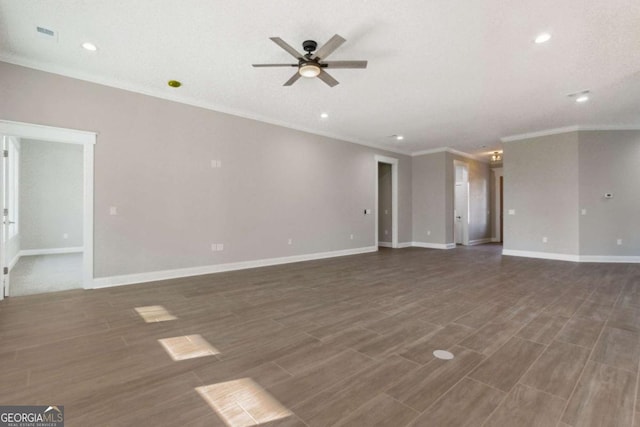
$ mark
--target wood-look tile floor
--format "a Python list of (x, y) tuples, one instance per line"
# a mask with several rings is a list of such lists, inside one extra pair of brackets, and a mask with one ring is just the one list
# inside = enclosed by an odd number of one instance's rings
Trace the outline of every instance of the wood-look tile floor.
[[(75, 291), (11, 298), (0, 303), (0, 404), (64, 404), (67, 426), (193, 426), (255, 425), (272, 426), (631, 426), (640, 426), (638, 383), (640, 352), (640, 264), (583, 264), (500, 256), (500, 246), (486, 245), (445, 251), (410, 248), (361, 255), (91, 291)], [(456, 358), (446, 361), (432, 357), (435, 349), (450, 350)], [(169, 342), (184, 347), (184, 353), (167, 350)], [(149, 324), (142, 315), (152, 316)]]

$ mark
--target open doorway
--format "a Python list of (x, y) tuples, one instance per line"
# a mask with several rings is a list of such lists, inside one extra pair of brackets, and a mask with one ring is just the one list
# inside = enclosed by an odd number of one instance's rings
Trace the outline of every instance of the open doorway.
[(1, 186), (3, 210), (2, 239), (0, 246), (0, 259), (3, 267), (1, 299), (7, 296), (24, 295), (78, 288), (91, 288), (93, 278), (93, 147), (95, 140), (95, 133), (13, 122), (0, 121), (0, 137), (5, 148), (1, 175), (4, 179)]
[(393, 217), (392, 212), (392, 168), (391, 164), (378, 162), (378, 204), (377, 208), (378, 216), (378, 235), (379, 237), (378, 246), (385, 247), (392, 247), (393, 234), (392, 225), (392, 221)]
[(375, 243), (377, 247), (385, 247), (398, 248), (398, 160), (394, 158), (375, 155)]
[(469, 220), (470, 216), (469, 207), (469, 173), (467, 164), (460, 161), (454, 160), (455, 175), (454, 196), (454, 244), (469, 245)]

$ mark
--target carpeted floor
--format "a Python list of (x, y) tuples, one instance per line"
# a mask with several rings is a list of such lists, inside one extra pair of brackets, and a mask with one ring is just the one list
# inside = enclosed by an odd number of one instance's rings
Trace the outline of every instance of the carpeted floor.
[(19, 296), (82, 288), (82, 253), (74, 253), (70, 254), (22, 256), (11, 271), (9, 296)]

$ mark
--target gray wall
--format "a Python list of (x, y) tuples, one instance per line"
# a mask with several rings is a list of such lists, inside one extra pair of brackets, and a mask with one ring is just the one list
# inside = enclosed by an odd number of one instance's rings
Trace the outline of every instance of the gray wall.
[[(78, 247), (83, 245), (82, 227), (83, 171), (83, 157), (82, 146), (75, 144), (44, 142), (22, 139), (20, 165), (20, 230), (22, 250)], [(69, 235), (65, 240), (64, 234)]]
[[(635, 219), (640, 217), (640, 198), (638, 188), (640, 181), (640, 131), (612, 131), (571, 132), (504, 144), (505, 154), (504, 172), (505, 224), (504, 249), (556, 253), (581, 256), (640, 256), (640, 230)], [(613, 193), (614, 197), (608, 200), (603, 197), (605, 193)], [(516, 209), (516, 216), (508, 215), (509, 209)], [(542, 243), (542, 236), (548, 236), (548, 243)], [(622, 245), (617, 245), (617, 239), (622, 239)], [(580, 214), (584, 208), (587, 214)]]
[(390, 164), (378, 163), (378, 187), (379, 191), (378, 206), (378, 231), (379, 241), (390, 243), (392, 242), (392, 167)]
[(443, 244), (451, 241), (446, 241), (446, 228), (447, 222), (445, 208), (447, 202), (446, 185), (446, 152), (430, 154), (413, 157), (412, 172), (412, 186), (413, 196), (412, 200), (413, 212), (413, 241), (417, 242)]
[(429, 154), (413, 157), (412, 173), (413, 177), (413, 237), (416, 242), (443, 244), (454, 242), (453, 228), (454, 224), (454, 189), (455, 175), (454, 160), (459, 160), (467, 164), (469, 169), (470, 209), (469, 240), (489, 239), (491, 235), (489, 200), (489, 183), (490, 173), (488, 164), (447, 152)]
[[(374, 246), (374, 215), (363, 216), (363, 208), (375, 209), (376, 154), (399, 158), (399, 242), (411, 241), (411, 157), (401, 155), (182, 104), (0, 62), (0, 73), (3, 83), (0, 87), (0, 118), (4, 119), (99, 132), (95, 150), (95, 276), (100, 277)], [(224, 252), (211, 252), (211, 243), (224, 243)], [(211, 169), (211, 160), (221, 160), (222, 168)], [(109, 215), (110, 206), (118, 207), (118, 215)]]
[[(504, 245), (503, 249), (576, 255), (579, 253), (578, 240), (578, 185), (579, 179), (578, 168), (578, 134), (574, 132), (504, 143)], [(515, 215), (510, 215), (508, 210), (515, 210)], [(542, 241), (545, 236), (549, 239), (546, 244)]]
[[(589, 131), (579, 133), (579, 210), (586, 209), (586, 215), (580, 215), (580, 227), (579, 238), (581, 255), (640, 256), (640, 131)], [(614, 197), (610, 199), (604, 199), (604, 193), (612, 193)], [(617, 238), (622, 239), (622, 246), (616, 243)]]

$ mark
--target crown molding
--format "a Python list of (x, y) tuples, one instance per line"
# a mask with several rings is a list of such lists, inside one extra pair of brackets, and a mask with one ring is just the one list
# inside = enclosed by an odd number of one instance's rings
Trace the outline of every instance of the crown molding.
[(417, 156), (433, 154), (438, 153), (445, 152), (478, 161), (485, 163), (488, 163), (488, 160), (476, 155), (471, 154), (448, 147), (440, 147), (435, 149), (423, 150), (410, 153), (412, 157), (417, 157)]
[(249, 112), (242, 111), (217, 104), (205, 102), (188, 97), (178, 96), (147, 88), (143, 88), (121, 80), (91, 75), (55, 65), (26, 60), (12, 55), (0, 54), (0, 62), (5, 62), (11, 64), (88, 82), (169, 101), (201, 108), (208, 110), (265, 123), (298, 131), (364, 146), (393, 153), (411, 156), (412, 152), (378, 144), (368, 141), (316, 130)]
[(572, 126), (549, 129), (535, 132), (513, 135), (500, 138), (500, 142), (512, 142), (547, 136), (572, 132), (585, 131), (601, 131), (624, 130), (640, 130), (640, 125), (576, 125)]

